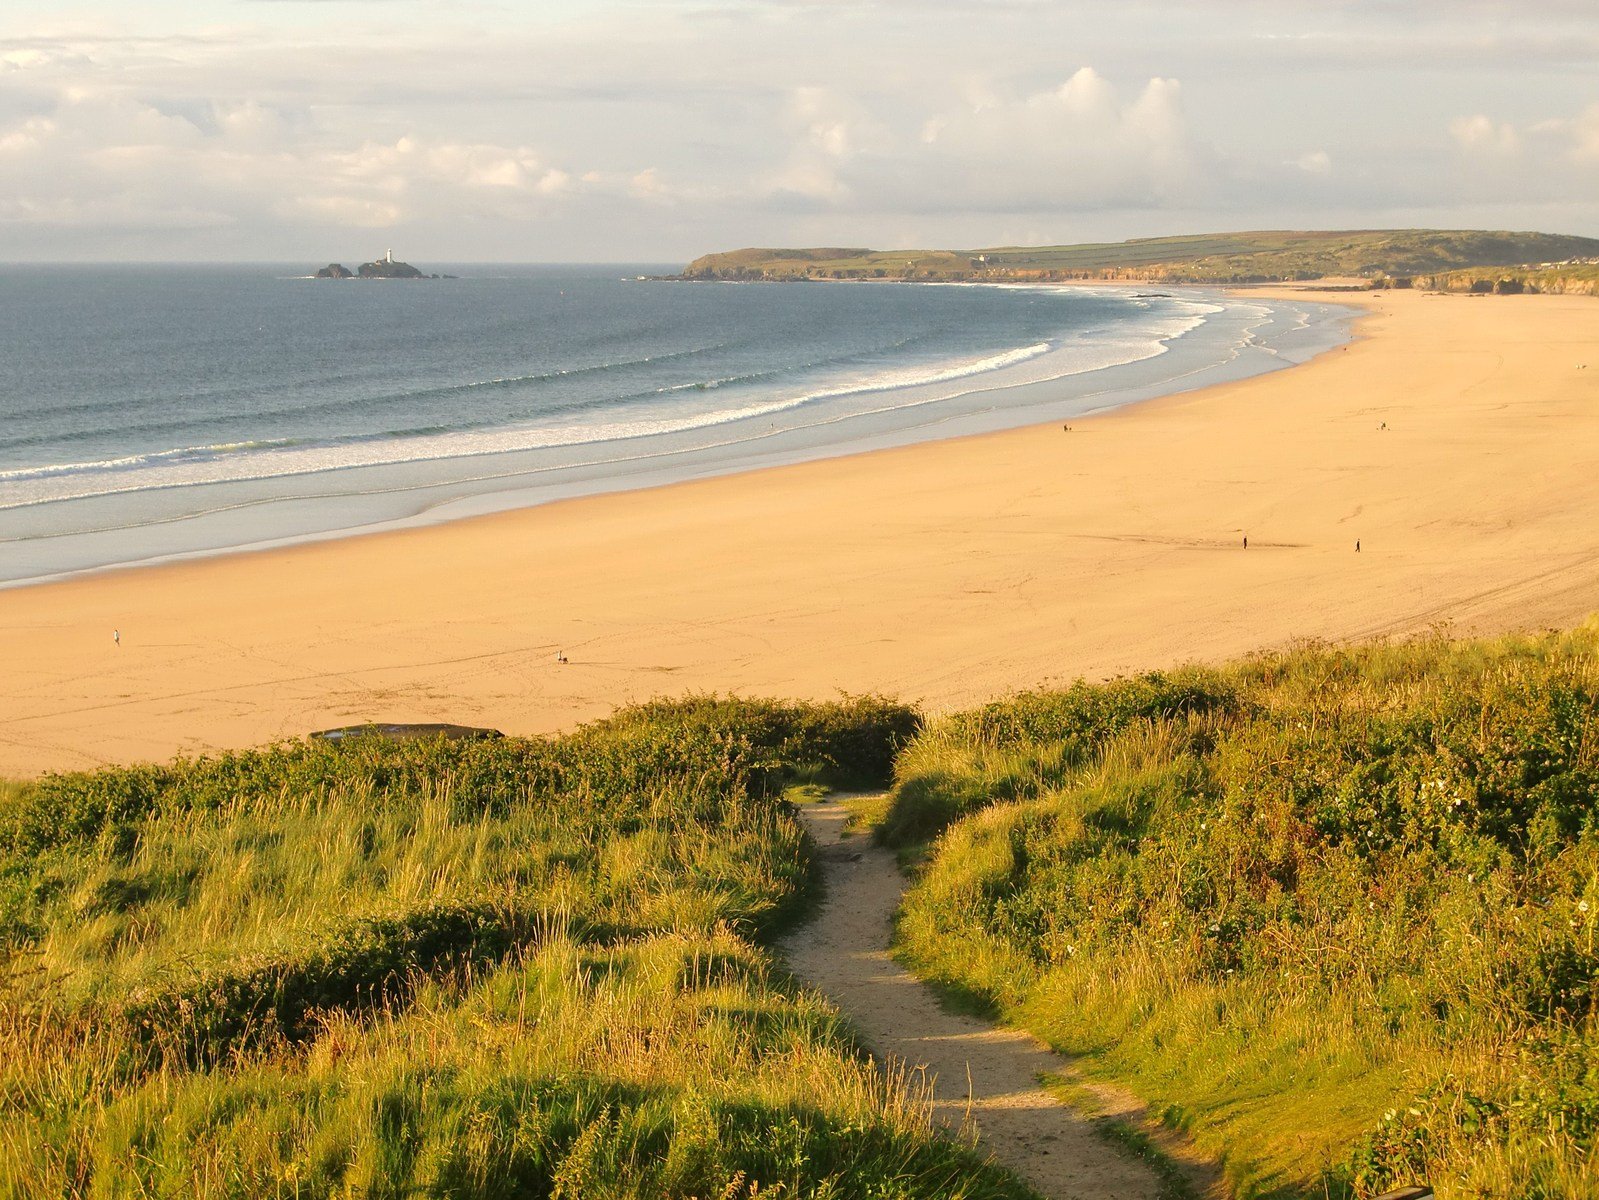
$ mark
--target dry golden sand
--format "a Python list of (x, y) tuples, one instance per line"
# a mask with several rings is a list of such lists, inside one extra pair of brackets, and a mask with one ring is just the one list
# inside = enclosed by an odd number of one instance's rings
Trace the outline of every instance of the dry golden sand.
[(1419, 629), (1444, 620), (1461, 632), (1572, 624), (1599, 607), (1599, 306), (1586, 297), (1440, 297), (1398, 292), (1373, 299), (1358, 342), (1307, 366), (1072, 423), (932, 444), (358, 538), (102, 575), (0, 593), (0, 773), (16, 774), (246, 745), (364, 719), (455, 720), (522, 733), (566, 727), (631, 700), (703, 689), (813, 698), (875, 690), (947, 708), (1033, 685), (1234, 655), (1307, 637), (1340, 639)]

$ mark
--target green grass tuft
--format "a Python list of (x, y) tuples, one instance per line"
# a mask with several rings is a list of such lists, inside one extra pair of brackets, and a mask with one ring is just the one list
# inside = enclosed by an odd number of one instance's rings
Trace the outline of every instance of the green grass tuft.
[(634, 708), (563, 739), (306, 745), (47, 779), (0, 789), (0, 928), (6, 971), (0, 990), (0, 1195), (68, 1197), (417, 1195), (463, 1197), (958, 1197), (1023, 1200), (1031, 1193), (1006, 1174), (931, 1132), (926, 1098), (861, 1057), (831, 1007), (794, 986), (760, 946), (807, 903), (814, 875), (807, 844), (781, 792), (797, 778), (864, 779), (883, 785), (894, 749), (917, 725), (914, 712), (873, 698), (814, 706), (707, 699)]
[(1175, 678), (1161, 675), (1019, 699), (932, 724), (901, 756), (886, 835), (896, 842), (937, 834), (898, 922), (900, 952), (925, 978), (988, 1004), (1078, 1058), (1087, 1076), (1123, 1083), (1187, 1128), (1245, 1195), (1362, 1195), (1425, 1178), (1444, 1196), (1599, 1196), (1599, 663), (1599, 626), (1569, 634), (1459, 645), (1438, 641), (1347, 650), (1309, 648), (1186, 679), (1207, 700), (1160, 707)]

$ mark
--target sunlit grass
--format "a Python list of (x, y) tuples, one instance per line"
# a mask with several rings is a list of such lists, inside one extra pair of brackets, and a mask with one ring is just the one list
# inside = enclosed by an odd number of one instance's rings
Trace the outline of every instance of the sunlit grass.
[(932, 1135), (924, 1096), (861, 1057), (827, 1004), (795, 987), (759, 946), (803, 908), (812, 887), (807, 845), (781, 792), (794, 780), (884, 782), (895, 747), (916, 725), (910, 710), (871, 699), (816, 707), (708, 700), (633, 709), (563, 740), (276, 748), (251, 754), (50, 779), (0, 792), (0, 925), (7, 971), (0, 997), (0, 1194), (26, 1196), (854, 1197), (1025, 1197), (1021, 1186), (962, 1147)]
[(1077, 1057), (1087, 1076), (1125, 1083), (1218, 1158), (1244, 1194), (1319, 1195), (1429, 1180), (1442, 1196), (1599, 1196), (1599, 1031), (1595, 1027), (1599, 943), (1599, 626), (1569, 634), (1457, 644), (1437, 640), (1339, 651), (1309, 647), (1212, 673), (1206, 692), (1226, 699), (1204, 707), (1170, 703), (1173, 680), (1159, 677), (1022, 699), (934, 724), (901, 757), (885, 834), (892, 842), (930, 831), (937, 839), (899, 918), (899, 951), (923, 976), (1005, 1014)]

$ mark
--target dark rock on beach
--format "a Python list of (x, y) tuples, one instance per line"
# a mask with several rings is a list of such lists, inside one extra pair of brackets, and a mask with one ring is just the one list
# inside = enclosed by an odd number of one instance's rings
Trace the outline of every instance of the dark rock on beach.
[(504, 734), (499, 730), (446, 723), (370, 723), (316, 731), (306, 735), (311, 740), (337, 743), (367, 738), (374, 738), (393, 741), (440, 739), (451, 741), (491, 740), (503, 738)]

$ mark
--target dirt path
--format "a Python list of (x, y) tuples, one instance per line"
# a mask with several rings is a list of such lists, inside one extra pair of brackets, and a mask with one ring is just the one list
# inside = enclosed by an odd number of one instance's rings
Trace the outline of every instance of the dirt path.
[(843, 838), (848, 812), (841, 802), (802, 807), (800, 815), (822, 850), (827, 887), (826, 902), (816, 918), (783, 943), (791, 968), (838, 1004), (878, 1056), (933, 1076), (935, 1117), (958, 1129), (969, 1115), (985, 1148), (1048, 1197), (1075, 1200), (1155, 1200), (1161, 1193), (1159, 1181), (1144, 1164), (1123, 1155), (1097, 1135), (1091, 1122), (1059, 1103), (1038, 1085), (1039, 1076), (1064, 1072), (1066, 1063), (1029, 1035), (944, 1010), (931, 992), (889, 957), (891, 923), (905, 883), (892, 855), (863, 837)]

